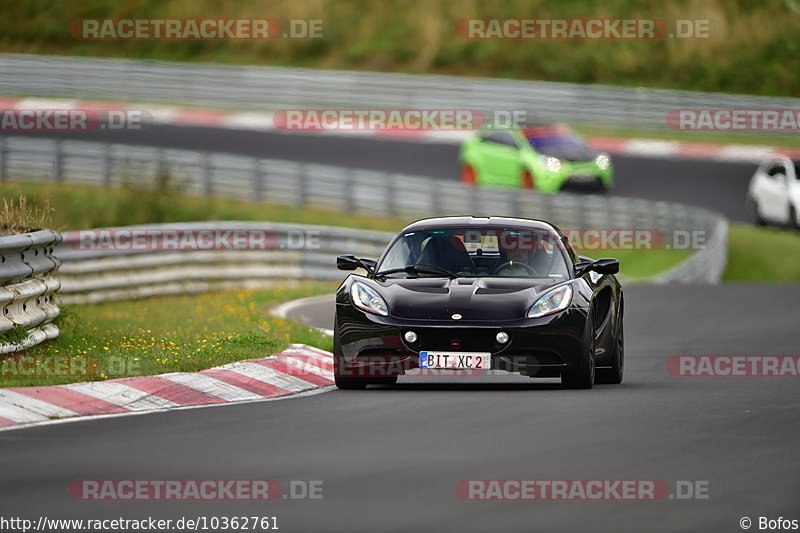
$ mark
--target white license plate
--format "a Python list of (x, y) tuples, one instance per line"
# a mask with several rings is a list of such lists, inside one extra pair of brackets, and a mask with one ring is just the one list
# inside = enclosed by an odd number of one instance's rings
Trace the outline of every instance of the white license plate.
[(456, 370), (460, 369), (489, 370), (491, 367), (491, 354), (487, 352), (430, 352), (424, 351), (420, 353), (420, 368), (429, 369), (451, 369)]

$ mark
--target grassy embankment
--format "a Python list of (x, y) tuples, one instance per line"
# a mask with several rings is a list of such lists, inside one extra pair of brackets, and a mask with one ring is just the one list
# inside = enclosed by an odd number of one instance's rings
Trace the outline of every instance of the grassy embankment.
[[(371, 2), (367, 0), (279, 0), (271, 2), (196, 0), (142, 0), (120, 3), (95, 0), (60, 2), (36, 0), (6, 4), (0, 26), (0, 50), (16, 52), (252, 64), (445, 74), (673, 88), (694, 90), (793, 96), (800, 93), (800, 79), (795, 74), (796, 59), (800, 54), (800, 34), (796, 31), (800, 16), (795, 2), (736, 0), (610, 0), (600, 3), (582, 1), (514, 0), (481, 2), (456, 0)], [(233, 18), (324, 19), (326, 25), (323, 39), (231, 40), (77, 40), (68, 31), (70, 21), (83, 18)], [(629, 40), (612, 39), (488, 40), (464, 39), (455, 33), (456, 21), (467, 18), (531, 18), (710, 19), (716, 36), (707, 39)]]

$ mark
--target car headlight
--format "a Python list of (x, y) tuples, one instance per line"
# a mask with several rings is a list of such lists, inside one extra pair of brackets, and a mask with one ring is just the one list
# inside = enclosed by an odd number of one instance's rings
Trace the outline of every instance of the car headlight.
[(368, 312), (384, 316), (388, 315), (388, 307), (382, 296), (374, 288), (357, 281), (352, 284), (350, 292), (353, 303), (359, 308)]
[(527, 318), (537, 318), (558, 312), (567, 308), (570, 304), (573, 292), (571, 285), (564, 285), (549, 291), (539, 298), (535, 304), (530, 309), (527, 314)]
[(558, 158), (552, 157), (547, 157), (545, 161), (548, 169), (553, 172), (558, 172), (561, 168), (561, 162)]
[(610, 159), (608, 155), (604, 154), (601, 154), (596, 157), (595, 162), (600, 169), (605, 170), (609, 168), (610, 164)]

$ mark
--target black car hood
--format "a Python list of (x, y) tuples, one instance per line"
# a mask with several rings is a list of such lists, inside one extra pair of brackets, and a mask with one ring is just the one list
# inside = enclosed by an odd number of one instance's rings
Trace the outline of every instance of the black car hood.
[(391, 316), (404, 319), (443, 320), (453, 321), (453, 314), (461, 314), (463, 321), (479, 321), (512, 320), (524, 317), (541, 293), (564, 280), (509, 278), (424, 278), (397, 279), (391, 278), (376, 283), (389, 308)]
[(587, 146), (576, 144), (557, 144), (550, 146), (542, 147), (537, 150), (541, 154), (568, 161), (573, 161), (577, 162), (584, 161), (590, 161), (597, 157), (598, 153)]

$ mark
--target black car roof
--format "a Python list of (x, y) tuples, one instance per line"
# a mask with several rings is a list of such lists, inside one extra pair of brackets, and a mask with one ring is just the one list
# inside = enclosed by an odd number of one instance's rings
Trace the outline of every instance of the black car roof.
[(448, 217), (427, 218), (417, 221), (404, 228), (400, 233), (406, 233), (414, 231), (418, 231), (434, 229), (453, 228), (474, 226), (487, 227), (514, 227), (542, 231), (554, 231), (560, 235), (561, 233), (556, 226), (547, 222), (540, 220), (522, 218), (506, 217), (484, 217), (462, 216), (452, 216)]

